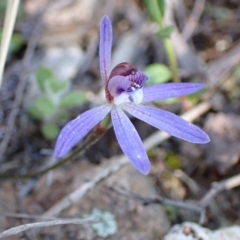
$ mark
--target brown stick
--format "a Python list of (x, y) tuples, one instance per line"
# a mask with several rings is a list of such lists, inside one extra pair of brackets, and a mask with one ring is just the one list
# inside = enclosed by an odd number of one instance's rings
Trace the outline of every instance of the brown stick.
[(218, 194), (222, 191), (227, 190), (240, 186), (240, 174), (237, 175), (222, 181), (218, 182), (216, 182), (212, 183), (212, 187), (211, 188), (200, 201), (199, 204), (199, 206), (206, 208), (217, 194)]
[(205, 0), (196, 0), (191, 14), (182, 32), (182, 35), (186, 42), (191, 37), (198, 24), (198, 22), (201, 16), (204, 9), (205, 4)]
[(0, 239), (15, 235), (27, 230), (32, 229), (47, 227), (60, 225), (73, 224), (83, 224), (95, 221), (95, 219), (91, 218), (88, 218), (84, 219), (60, 219), (47, 221), (41, 222), (32, 223), (26, 224), (11, 228), (5, 231), (0, 234)]

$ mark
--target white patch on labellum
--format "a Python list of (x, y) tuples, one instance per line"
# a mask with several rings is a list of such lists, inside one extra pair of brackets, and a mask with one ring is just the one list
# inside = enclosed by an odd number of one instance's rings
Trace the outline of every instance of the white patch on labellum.
[(141, 89), (143, 88), (139, 89), (133, 92), (131, 98), (132, 96), (133, 103), (138, 104), (140, 104), (142, 102), (143, 98), (143, 89)]
[(142, 88), (140, 89), (139, 89), (135, 91), (130, 93), (124, 92), (119, 95), (114, 97), (114, 105), (120, 105), (124, 103), (131, 102), (132, 102), (136, 104), (140, 104), (142, 102), (143, 98), (143, 92)]
[(114, 105), (121, 105), (122, 103), (131, 102), (129, 98), (129, 94), (128, 94), (125, 92), (124, 92), (119, 95), (114, 97)]

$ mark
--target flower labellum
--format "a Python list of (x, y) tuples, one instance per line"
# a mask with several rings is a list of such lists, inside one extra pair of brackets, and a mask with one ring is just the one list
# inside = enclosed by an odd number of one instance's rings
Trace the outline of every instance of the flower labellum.
[(169, 98), (173, 98), (191, 94), (203, 88), (205, 84), (193, 83), (171, 83), (161, 84), (144, 88), (144, 84), (148, 78), (145, 74), (137, 69), (129, 63), (125, 62), (119, 64), (110, 71), (111, 59), (112, 35), (112, 25), (108, 16), (103, 16), (100, 26), (100, 43), (99, 52), (101, 77), (105, 88), (106, 98), (106, 104), (102, 106), (86, 111), (70, 122), (63, 128), (58, 137), (54, 153), (54, 158), (60, 158), (67, 154), (71, 149), (75, 145), (89, 133), (91, 129), (99, 123), (111, 112), (111, 118), (116, 137), (122, 150), (136, 169), (143, 174), (148, 175), (151, 166), (150, 162), (141, 140), (135, 128), (127, 116), (125, 112), (145, 122), (178, 138), (194, 143), (204, 144), (210, 141), (208, 135), (198, 127), (186, 121), (172, 113), (151, 106), (143, 105), (152, 101), (161, 100)]

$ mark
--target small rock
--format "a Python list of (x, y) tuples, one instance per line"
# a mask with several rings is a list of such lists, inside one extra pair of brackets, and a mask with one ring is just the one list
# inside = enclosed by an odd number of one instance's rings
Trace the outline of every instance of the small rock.
[(216, 240), (239, 240), (240, 238), (240, 227), (238, 226), (234, 226), (218, 229), (220, 230), (212, 231), (206, 228), (204, 228), (199, 225), (195, 223), (187, 222), (184, 223), (180, 225), (177, 225), (173, 226), (169, 232), (164, 238), (164, 240)]

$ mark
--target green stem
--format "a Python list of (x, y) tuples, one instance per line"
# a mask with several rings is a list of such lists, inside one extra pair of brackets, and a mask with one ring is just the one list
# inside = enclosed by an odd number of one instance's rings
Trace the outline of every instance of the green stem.
[(152, 6), (152, 9), (154, 13), (155, 20), (158, 24), (160, 29), (164, 28), (163, 27), (163, 17), (160, 10), (158, 6), (157, 0), (150, 0), (152, 1), (152, 5), (149, 6)]
[[(169, 38), (163, 37), (163, 43), (166, 53), (170, 67), (172, 71), (173, 77), (174, 82), (179, 82), (178, 71), (178, 65), (175, 53), (171, 42)], [(157, 0), (152, 0), (152, 9), (154, 12), (155, 20), (157, 23), (159, 27), (160, 31), (164, 29), (163, 17), (160, 10), (158, 5)]]
[(179, 82), (178, 71), (178, 65), (175, 53), (170, 39), (168, 38), (163, 38), (163, 43), (167, 56), (169, 63), (170, 66), (172, 71), (173, 77), (174, 82)]
[[(99, 140), (107, 131), (111, 126), (111, 123), (107, 124), (109, 125), (103, 124), (105, 125), (103, 128), (102, 123), (99, 123), (93, 130), (81, 145), (69, 155), (56, 163), (44, 169), (37, 172), (30, 173), (26, 174), (18, 175), (8, 173), (4, 174), (0, 174), (0, 179), (21, 179), (34, 178), (44, 174), (54, 169), (75, 158), (81, 153), (87, 149)], [(105, 121), (106, 124), (106, 120), (102, 120)]]

